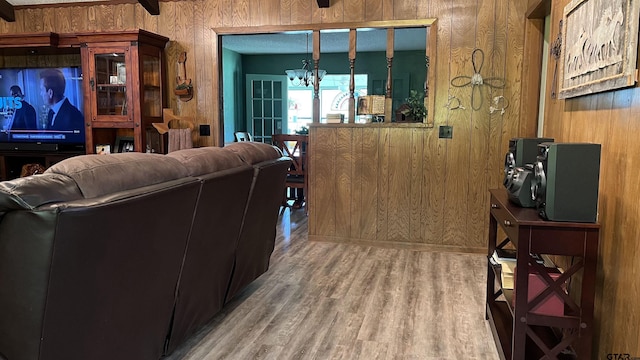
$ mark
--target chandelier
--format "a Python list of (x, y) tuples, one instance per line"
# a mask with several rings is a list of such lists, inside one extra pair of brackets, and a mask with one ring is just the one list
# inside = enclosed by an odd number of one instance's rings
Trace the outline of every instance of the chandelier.
[[(292, 85), (297, 86), (303, 85), (306, 87), (313, 84), (316, 77), (313, 70), (311, 61), (307, 59), (302, 59), (302, 67), (298, 69), (285, 70), (285, 72), (292, 84)], [(318, 84), (326, 74), (326, 70), (319, 69), (317, 72), (317, 78)], [(309, 35), (307, 32), (306, 37), (306, 43), (307, 57), (309, 53)]]

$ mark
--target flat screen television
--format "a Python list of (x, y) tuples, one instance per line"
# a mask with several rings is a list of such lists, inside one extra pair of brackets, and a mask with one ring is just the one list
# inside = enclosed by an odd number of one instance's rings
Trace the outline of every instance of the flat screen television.
[[(83, 107), (82, 72), (80, 67), (58, 67), (54, 68), (8, 68), (0, 69), (0, 150), (27, 150), (34, 151), (41, 150), (45, 151), (60, 150), (84, 150), (85, 138)], [(63, 77), (64, 81), (59, 80)]]

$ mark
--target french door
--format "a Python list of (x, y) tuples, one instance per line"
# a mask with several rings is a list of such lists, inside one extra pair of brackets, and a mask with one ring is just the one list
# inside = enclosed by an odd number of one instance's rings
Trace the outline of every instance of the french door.
[(287, 79), (286, 75), (270, 75), (246, 74), (246, 99), (247, 129), (252, 134), (254, 141), (261, 142), (272, 143), (272, 134), (287, 133)]

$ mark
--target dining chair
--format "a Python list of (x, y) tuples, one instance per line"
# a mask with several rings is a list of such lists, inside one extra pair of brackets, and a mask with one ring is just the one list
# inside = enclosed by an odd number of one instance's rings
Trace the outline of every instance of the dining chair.
[[(272, 137), (273, 145), (281, 149), (283, 155), (292, 159), (292, 163), (288, 171), (286, 182), (286, 188), (283, 201), (283, 206), (290, 206), (293, 208), (299, 208), (306, 205), (307, 187), (308, 182), (307, 173), (307, 163), (308, 135), (274, 134)], [(293, 205), (289, 205), (290, 200), (294, 201)], [(290, 196), (289, 191), (293, 192)]]
[(253, 141), (253, 137), (249, 132), (243, 131), (236, 131), (234, 134), (237, 142), (246, 141)]

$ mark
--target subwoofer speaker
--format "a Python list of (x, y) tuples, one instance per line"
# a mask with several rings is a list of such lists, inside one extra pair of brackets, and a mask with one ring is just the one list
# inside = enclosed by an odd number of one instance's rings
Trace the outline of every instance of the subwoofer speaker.
[(504, 186), (508, 188), (513, 179), (514, 171), (515, 167), (524, 167), (528, 164), (533, 164), (536, 160), (538, 152), (537, 145), (544, 142), (553, 142), (554, 138), (513, 138), (509, 140), (509, 148), (505, 158), (504, 178), (503, 182)]
[(601, 145), (586, 143), (540, 143), (538, 147), (537, 160), (533, 168), (534, 175), (531, 182), (531, 194), (536, 203), (540, 215), (545, 219), (555, 221), (590, 222), (595, 222), (597, 218), (597, 211), (599, 180)]

